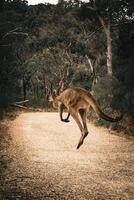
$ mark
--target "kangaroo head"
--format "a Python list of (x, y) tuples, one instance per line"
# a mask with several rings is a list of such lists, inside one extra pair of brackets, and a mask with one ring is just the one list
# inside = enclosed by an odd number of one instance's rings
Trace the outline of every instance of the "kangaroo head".
[(56, 96), (56, 91), (51, 91), (53, 92), (49, 93), (48, 97), (48, 101), (51, 102), (53, 102), (56, 98), (57, 94)]

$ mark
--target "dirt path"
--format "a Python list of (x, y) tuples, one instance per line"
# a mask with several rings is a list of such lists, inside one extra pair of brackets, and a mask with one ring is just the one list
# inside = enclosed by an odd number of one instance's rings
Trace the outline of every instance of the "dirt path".
[(84, 144), (78, 151), (76, 148), (80, 135), (80, 131), (72, 118), (70, 123), (62, 123), (59, 119), (58, 113), (23, 113), (14, 121), (10, 130), (10, 134), (12, 139), (8, 149), (3, 153), (6, 157), (8, 153), (8, 165), (5, 169), (2, 181), (3, 185), (3, 194), (1, 197), (2, 200), (50, 200), (130, 200), (134, 199), (134, 158), (134, 143), (132, 140), (109, 134), (107, 129), (99, 128), (89, 124), (88, 128), (90, 133), (85, 140)]

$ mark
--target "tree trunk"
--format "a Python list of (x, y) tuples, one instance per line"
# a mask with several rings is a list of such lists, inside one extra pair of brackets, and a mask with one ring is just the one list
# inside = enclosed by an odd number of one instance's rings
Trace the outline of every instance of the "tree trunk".
[(23, 81), (23, 99), (25, 102), (27, 95), (27, 90), (26, 92), (27, 87), (26, 86), (24, 78)]
[(63, 4), (64, 2), (64, 0), (58, 0), (58, 4)]
[(112, 76), (113, 72), (112, 65), (112, 40), (111, 33), (111, 29), (110, 20), (107, 25), (106, 23), (105, 25), (105, 23), (102, 17), (99, 16), (99, 19), (104, 29), (106, 35), (107, 45), (107, 74), (110, 76)]
[(111, 33), (111, 29), (110, 24), (108, 24), (106, 32), (107, 40), (107, 72), (109, 76), (112, 76), (113, 72), (112, 67), (112, 42)]
[(87, 60), (89, 64), (92, 76), (93, 80), (92, 82), (91, 91), (92, 91), (94, 86), (97, 82), (97, 78), (96, 74), (95, 65), (94, 67), (89, 57), (86, 55)]

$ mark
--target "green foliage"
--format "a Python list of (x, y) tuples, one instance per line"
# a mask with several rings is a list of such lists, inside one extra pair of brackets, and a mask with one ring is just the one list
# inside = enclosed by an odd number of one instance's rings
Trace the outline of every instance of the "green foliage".
[(92, 82), (92, 78), (90, 73), (88, 72), (90, 71), (84, 70), (86, 71), (82, 70), (80, 71), (78, 71), (78, 72), (74, 74), (72, 81), (71, 85), (72, 84), (74, 86), (82, 87), (88, 90), (91, 90)]
[(122, 107), (122, 100), (124, 95), (124, 91), (121, 89), (121, 85), (118, 80), (114, 77), (107, 77), (107, 76), (99, 79), (97, 83), (93, 88), (93, 90), (97, 100), (99, 103), (102, 109), (108, 109), (112, 107), (114, 109), (120, 110)]
[(120, 91), (121, 89), (124, 93), (124, 95), (122, 99), (122, 107), (123, 111), (130, 114), (134, 117), (134, 89), (133, 85), (134, 75), (134, 69), (133, 58), (129, 57), (129, 60), (127, 59), (120, 60), (120, 65), (118, 65), (117, 74), (118, 79), (121, 80), (122, 86), (121, 84)]
[[(123, 105), (124, 91), (121, 90), (121, 83), (114, 77), (110, 78), (112, 77), (105, 76), (107, 77), (101, 77), (98, 81), (96, 85), (94, 85), (93, 90), (93, 95), (99, 104), (100, 107), (103, 112), (110, 116), (116, 117), (120, 112), (123, 113)], [(97, 125), (103, 125), (107, 127), (112, 127), (113, 129), (117, 129), (121, 126), (120, 125), (119, 123), (113, 123), (111, 124), (110, 122), (100, 119), (96, 118), (96, 114), (95, 116), (94, 112), (90, 111), (88, 114), (96, 124)]]

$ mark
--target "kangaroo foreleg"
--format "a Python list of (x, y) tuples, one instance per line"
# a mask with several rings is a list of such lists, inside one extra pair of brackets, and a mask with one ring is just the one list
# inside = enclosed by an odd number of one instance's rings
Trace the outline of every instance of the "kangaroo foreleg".
[(70, 113), (69, 112), (66, 119), (65, 120), (64, 118), (65, 122), (69, 122)]
[(60, 103), (59, 107), (60, 117), (61, 121), (65, 122), (69, 122), (70, 113), (68, 113), (67, 118), (63, 119), (63, 115), (62, 117), (63, 113), (63, 110), (64, 112), (65, 107), (63, 103)]

